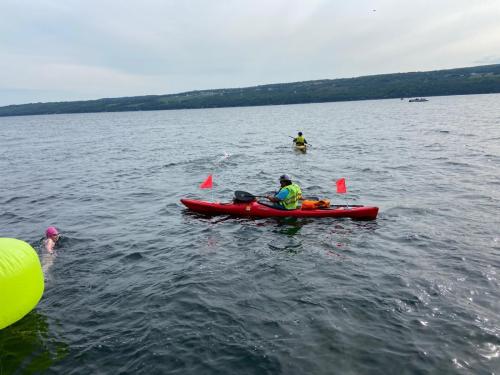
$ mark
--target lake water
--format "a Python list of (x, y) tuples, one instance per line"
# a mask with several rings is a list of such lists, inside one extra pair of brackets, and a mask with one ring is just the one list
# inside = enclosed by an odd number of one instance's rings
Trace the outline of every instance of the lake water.
[[(433, 97), (425, 103), (390, 100), (241, 108), (39, 116), (0, 118), (0, 236), (23, 239), (37, 249), (47, 268), (45, 293), (37, 308), (22, 320), (0, 332), (0, 373), (100, 374), (499, 374), (500, 365), (500, 95)], [(228, 202), (236, 189), (261, 194), (277, 188), (279, 175), (289, 173), (301, 186), (304, 193), (332, 199), (332, 203), (376, 205), (381, 209), (377, 221), (358, 222), (347, 219), (257, 220), (199, 216), (186, 211), (178, 200), (186, 196)], [(51, 265), (40, 247), (45, 228), (51, 224), (58, 226), (64, 235)], [(289, 138), (301, 129), (312, 147), (304, 154), (293, 151)], [(346, 177), (348, 195), (335, 194), (335, 179)], [(213, 192), (197, 187), (212, 172), (215, 186)]]

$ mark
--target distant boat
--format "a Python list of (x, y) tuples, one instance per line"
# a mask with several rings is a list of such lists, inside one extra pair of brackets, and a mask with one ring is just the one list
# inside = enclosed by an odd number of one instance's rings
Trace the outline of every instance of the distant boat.
[(429, 100), (425, 98), (412, 98), (414, 99), (410, 99), (407, 101), (412, 102), (426, 102)]

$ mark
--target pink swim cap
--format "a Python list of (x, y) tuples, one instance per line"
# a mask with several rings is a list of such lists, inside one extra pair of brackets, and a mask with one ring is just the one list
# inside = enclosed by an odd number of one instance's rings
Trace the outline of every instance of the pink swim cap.
[(45, 233), (47, 238), (51, 236), (58, 235), (59, 233), (57, 229), (55, 227), (51, 226), (49, 227), (48, 227)]

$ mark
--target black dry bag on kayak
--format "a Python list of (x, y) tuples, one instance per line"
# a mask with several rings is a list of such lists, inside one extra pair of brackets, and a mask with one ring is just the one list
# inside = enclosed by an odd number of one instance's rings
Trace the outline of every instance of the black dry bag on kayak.
[(258, 198), (252, 194), (249, 193), (244, 191), (235, 191), (234, 202), (236, 203), (240, 202), (242, 203), (246, 203), (254, 201)]

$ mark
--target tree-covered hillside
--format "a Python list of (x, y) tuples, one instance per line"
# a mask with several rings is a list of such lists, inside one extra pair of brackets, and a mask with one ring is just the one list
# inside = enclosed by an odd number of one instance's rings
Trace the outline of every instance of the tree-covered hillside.
[(401, 73), (377, 75), (343, 79), (322, 80), (266, 85), (243, 88), (194, 91), (168, 95), (156, 95), (67, 102), (35, 103), (0, 107), (0, 116), (97, 112), (208, 108), (246, 106), (292, 104), (392, 98), (493, 93), (500, 93), (500, 64), (493, 65), (424, 72)]

